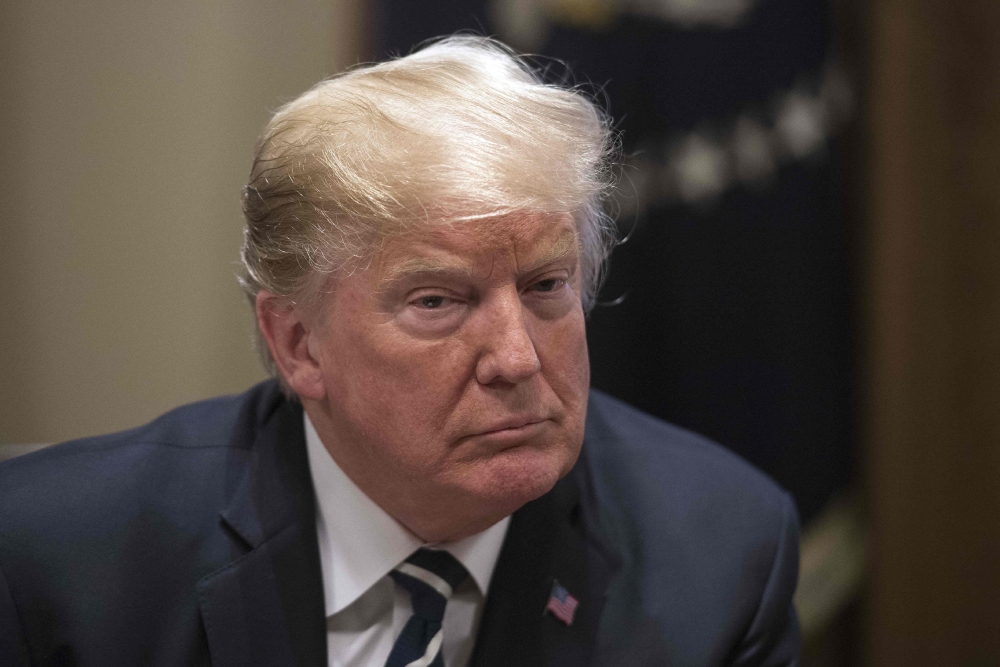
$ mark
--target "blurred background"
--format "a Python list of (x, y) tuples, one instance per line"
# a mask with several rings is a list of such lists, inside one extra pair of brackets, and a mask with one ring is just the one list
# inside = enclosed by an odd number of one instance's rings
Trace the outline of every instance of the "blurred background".
[(241, 228), (238, 194), (248, 172), (253, 142), (271, 112), (315, 82), (356, 63), (406, 53), (425, 39), (461, 30), (491, 34), (532, 55), (553, 80), (580, 84), (603, 102), (622, 134), (625, 159), (615, 211), (623, 240), (589, 327), (594, 385), (657, 415), (710, 436), (764, 469), (795, 495), (803, 522), (802, 571), (796, 600), (806, 639), (805, 665), (1000, 665), (1000, 4), (994, 0), (489, 0), (231, 0), (170, 2), (3, 0), (0, 17), (0, 459), (42, 444), (136, 426), (181, 403), (244, 389), (263, 377), (251, 344), (252, 320), (234, 279)]

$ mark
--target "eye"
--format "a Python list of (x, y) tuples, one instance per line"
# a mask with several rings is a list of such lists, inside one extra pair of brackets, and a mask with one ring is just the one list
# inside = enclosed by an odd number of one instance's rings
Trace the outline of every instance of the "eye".
[(445, 304), (445, 297), (438, 295), (422, 296), (414, 302), (421, 307), (427, 309), (436, 309)]
[(532, 285), (532, 289), (537, 292), (551, 292), (556, 290), (562, 285), (564, 281), (558, 278), (547, 278), (549, 279), (544, 279), (537, 282)]
[(406, 332), (419, 338), (433, 339), (449, 335), (462, 324), (469, 309), (469, 300), (463, 296), (445, 288), (430, 287), (417, 290), (409, 295), (395, 314), (395, 320)]

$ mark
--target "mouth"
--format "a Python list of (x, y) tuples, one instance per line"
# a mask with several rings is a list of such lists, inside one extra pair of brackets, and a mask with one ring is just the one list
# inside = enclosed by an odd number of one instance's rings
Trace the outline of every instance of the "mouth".
[(499, 422), (472, 434), (472, 437), (479, 437), (507, 439), (516, 439), (534, 434), (548, 419), (540, 417), (528, 417), (526, 418), (512, 418)]
[(543, 417), (511, 417), (474, 433), (473, 435), (489, 435), (493, 433), (502, 433), (506, 431), (516, 431), (525, 430), (542, 423), (547, 420)]

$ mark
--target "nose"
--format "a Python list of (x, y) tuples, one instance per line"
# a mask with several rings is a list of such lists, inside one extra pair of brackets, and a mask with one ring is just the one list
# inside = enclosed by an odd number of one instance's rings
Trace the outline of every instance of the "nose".
[(541, 365), (517, 289), (498, 295), (489, 305), (485, 304), (487, 312), (482, 324), (481, 333), (483, 338), (480, 355), (476, 367), (476, 376), (479, 383), (484, 384), (504, 383), (517, 384), (528, 380), (540, 371)]

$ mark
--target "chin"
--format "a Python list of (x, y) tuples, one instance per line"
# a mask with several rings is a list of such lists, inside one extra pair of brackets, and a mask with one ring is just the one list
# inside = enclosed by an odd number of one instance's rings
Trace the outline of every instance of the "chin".
[[(431, 541), (452, 541), (482, 531), (551, 490), (558, 480), (571, 469), (579, 453), (579, 447), (557, 447), (544, 449), (528, 446), (508, 448), (468, 467), (444, 484), (451, 489), (442, 500), (444, 504), (439, 506), (439, 517), (452, 516), (438, 525), (426, 527), (423, 533), (411, 526), (411, 530)], [(453, 510), (457, 507), (461, 507), (456, 517)]]
[(578, 455), (579, 447), (570, 451), (564, 448), (545, 450), (525, 446), (512, 448), (499, 453), (487, 461), (482, 463), (471, 479), (473, 483), (469, 489), (482, 503), (496, 507), (498, 512), (503, 512), (501, 518), (550, 491), (557, 481), (570, 470)]

